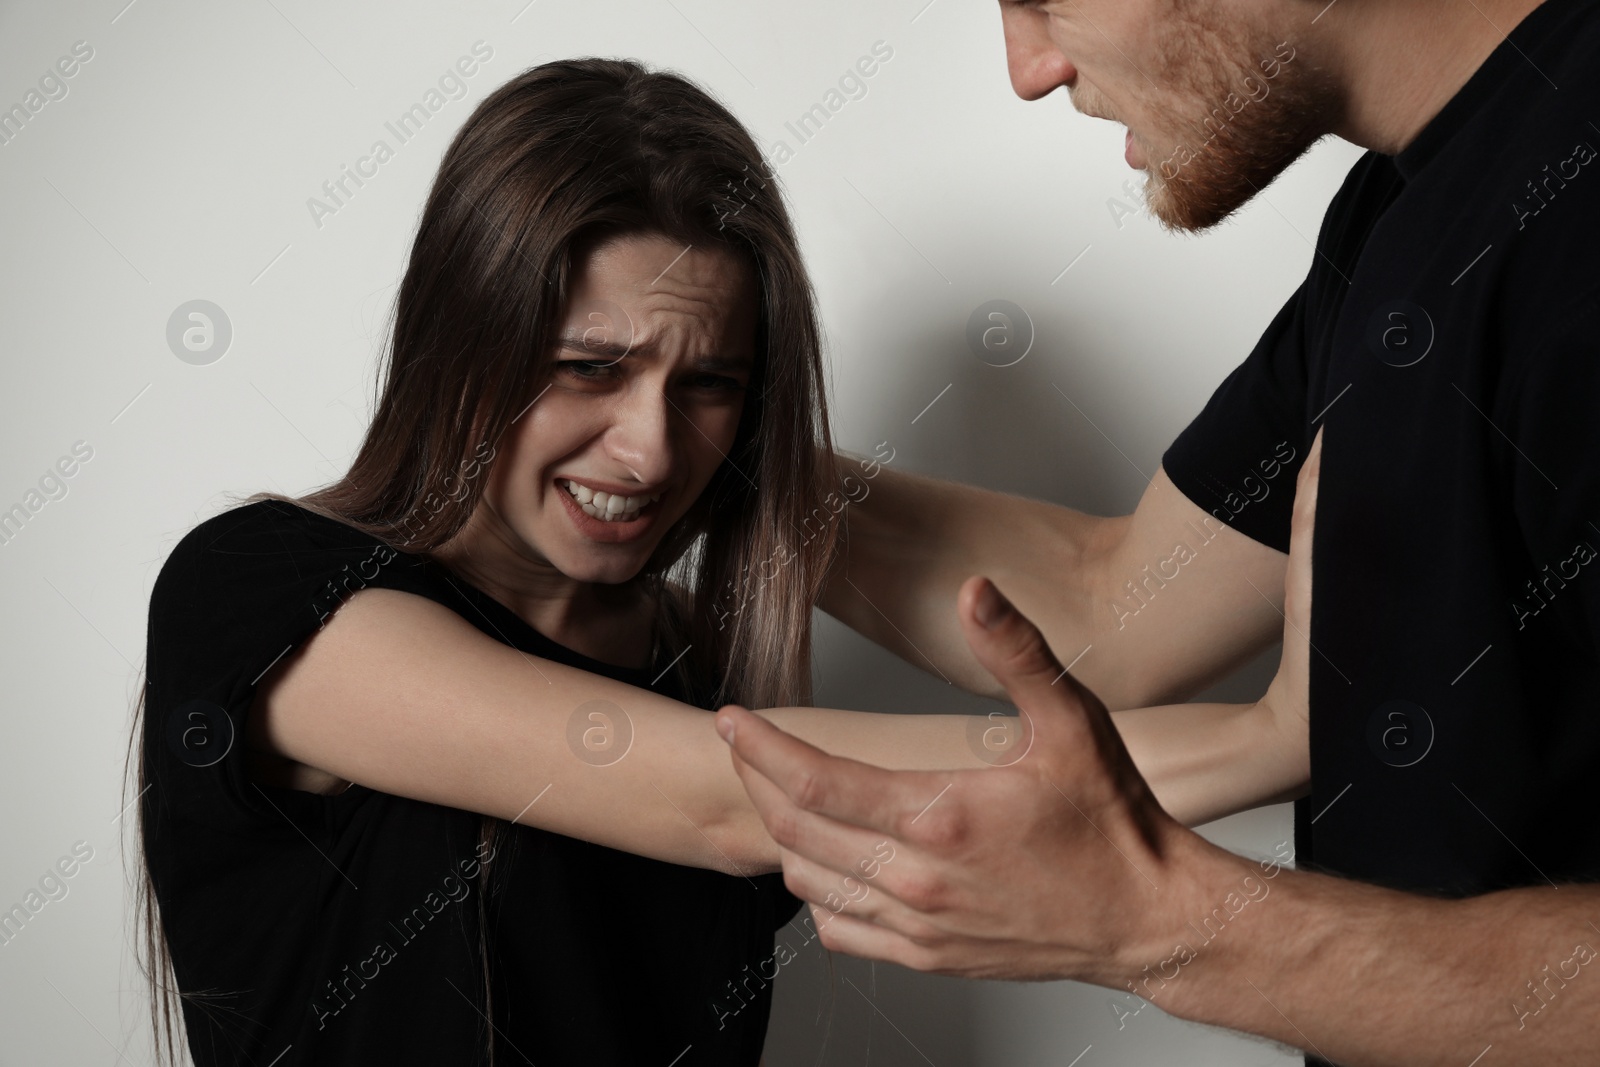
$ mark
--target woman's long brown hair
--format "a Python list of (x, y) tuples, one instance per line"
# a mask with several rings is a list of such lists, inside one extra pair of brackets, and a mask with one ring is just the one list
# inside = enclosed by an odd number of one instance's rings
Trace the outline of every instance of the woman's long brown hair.
[[(694, 247), (731, 249), (754, 271), (759, 291), (757, 358), (735, 442), (703, 494), (664, 539), (635, 582), (657, 599), (670, 641), (690, 649), (678, 669), (718, 683), (712, 700), (761, 707), (810, 702), (810, 616), (836, 539), (835, 507), (825, 506), (832, 480), (819, 325), (794, 231), (767, 166), (750, 135), (724, 106), (683, 77), (626, 60), (589, 58), (550, 62), (531, 68), (490, 94), (470, 116), (447, 150), (423, 211), (393, 312), (374, 417), (347, 474), (300, 498), (260, 492), (238, 502), (285, 499), (369, 533), (403, 551), (426, 555), (460, 531), (479, 503), (484, 484), (494, 445), (544, 388), (575, 269), (596, 240), (622, 234), (658, 234)], [(141, 964), (150, 982), (158, 1062), (175, 1058), (179, 1000), (151, 875), (141, 854), (136, 890)], [(143, 692), (129, 745), (138, 745), (139, 839), (146, 843), (153, 798), (142, 752)], [(489, 995), (488, 951), (481, 938), (489, 866), (483, 864), (478, 898), (485, 998)], [(484, 837), (492, 843), (499, 820), (484, 818)]]

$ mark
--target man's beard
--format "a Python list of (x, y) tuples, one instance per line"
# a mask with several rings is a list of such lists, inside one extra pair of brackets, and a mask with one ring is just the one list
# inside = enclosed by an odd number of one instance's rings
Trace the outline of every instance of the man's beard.
[[(1159, 222), (1170, 231), (1196, 232), (1215, 226), (1248, 202), (1332, 128), (1336, 104), (1335, 89), (1326, 75), (1292, 53), (1286, 63), (1271, 43), (1251, 41), (1190, 21), (1163, 63), (1167, 84), (1193, 107), (1211, 109), (1184, 123), (1186, 129), (1173, 140), (1173, 149), (1164, 159), (1147, 159), (1146, 205)], [(1268, 79), (1259, 61), (1277, 62), (1276, 75)]]

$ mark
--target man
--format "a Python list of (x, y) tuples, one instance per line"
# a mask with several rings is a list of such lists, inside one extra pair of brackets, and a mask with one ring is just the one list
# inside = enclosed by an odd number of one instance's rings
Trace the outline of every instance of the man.
[[(1229, 215), (1324, 134), (1368, 148), (1328, 210), (1309, 274), (1261, 339), (1171, 447), (1132, 517), (1108, 518), (888, 472), (850, 518), (847, 555), (823, 606), (870, 637), (976, 691), (1010, 696), (1034, 732), (1024, 755), (976, 772), (893, 773), (824, 755), (740, 708), (718, 713), (740, 775), (783, 853), (787, 883), (811, 904), (828, 947), (949, 975), (1089, 981), (1146, 998), (1178, 1016), (1263, 1035), (1308, 1051), (1308, 1063), (1486, 1065), (1600, 1063), (1600, 797), (1592, 786), (1600, 746), (1600, 441), (1591, 421), (1600, 392), (1600, 125), (1600, 2), (1588, 0), (1001, 0), (1013, 88), (1029, 100), (1066, 85), (1079, 109), (1128, 125), (1127, 162), (1147, 172), (1149, 206), (1172, 229), (1201, 230)], [(1147, 705), (1181, 701), (1271, 643), (1286, 636), (1270, 721), (1215, 706), (1159, 759), (1199, 766), (1198, 791), (1167, 804), (1211, 814), (1296, 795), (1296, 870), (1214, 848), (1162, 809), (1121, 742)], [(1304, 744), (1261, 743), (1263, 730), (1291, 736), (1294, 704), (1310, 721)], [(1230, 785), (1231, 760), (1254, 768)]]

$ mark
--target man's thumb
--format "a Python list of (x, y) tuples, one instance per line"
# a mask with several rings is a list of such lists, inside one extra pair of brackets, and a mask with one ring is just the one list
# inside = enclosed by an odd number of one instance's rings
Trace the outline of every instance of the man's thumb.
[(1030, 711), (1055, 702), (1027, 701), (1030, 695), (1051, 693), (1059, 698), (1075, 691), (1077, 687), (1067, 679), (1063, 668), (1038, 629), (1009, 602), (990, 580), (980, 576), (967, 579), (958, 593), (958, 612), (968, 643), (981, 665), (995, 677), (1019, 706), (1026, 701)]

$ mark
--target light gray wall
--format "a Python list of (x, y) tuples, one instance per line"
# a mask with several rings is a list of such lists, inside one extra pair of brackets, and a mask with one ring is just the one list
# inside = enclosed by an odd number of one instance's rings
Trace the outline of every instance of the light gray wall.
[[(4, 417), (0, 419), (0, 509), (22, 503), (59, 458), (93, 453), (0, 551), (5, 727), (0, 753), (0, 906), (9, 907), (79, 841), (93, 856), (0, 953), (0, 1063), (146, 1063), (141, 987), (131, 964), (119, 811), (129, 709), (138, 690), (150, 583), (177, 537), (222, 506), (224, 492), (301, 491), (338, 475), (352, 455), (368, 414), (379, 333), (425, 190), (451, 133), (489, 89), (540, 59), (581, 54), (629, 55), (682, 70), (716, 91), (769, 147), (794, 150), (780, 171), (804, 240), (829, 334), (837, 436), (850, 449), (891, 442), (896, 465), (1110, 513), (1130, 511), (1166, 445), (1247, 349), (1307, 267), (1321, 212), (1356, 153), (1347, 145), (1322, 145), (1231, 224), (1204, 239), (1171, 238), (1137, 210), (1116, 126), (1075, 116), (1064, 94), (1026, 105), (1009, 92), (995, 4), (962, 0), (756, 4), (719, 0), (493, 0), (324, 4), (306, 0), (54, 0), (0, 5), (0, 106), (10, 108), (82, 40), (94, 54), (0, 151), (6, 255), (0, 261)], [(1119, 1029), (1108, 991), (1072, 984), (965, 983), (837, 958), (830, 1024), (828, 968), (815, 950), (782, 972), (768, 1064), (1068, 1065), (1290, 1063), (1273, 1047), (1143, 1012)], [(946, 687), (824, 621), (820, 628), (822, 699), (843, 706), (902, 709), (968, 707)], [(383, 125), (417, 101), (480, 39), (494, 55), (336, 214), (314, 219), (306, 201), (387, 133)], [(1006, 369), (980, 363), (964, 341), (968, 314), (994, 297), (1022, 306), (1037, 332), (1026, 360)], [(233, 331), (225, 356), (203, 366), (177, 359), (167, 340), (169, 317), (197, 298), (221, 307)], [(786, 128), (880, 40), (894, 56), (803, 146)], [(1263, 856), (1291, 834), (1287, 808), (1274, 808), (1210, 826), (1213, 839)], [(1275, 653), (1223, 688), (1242, 700), (1264, 687)]]

